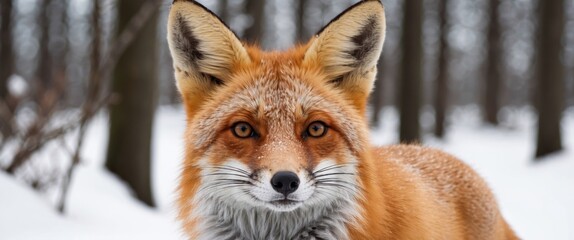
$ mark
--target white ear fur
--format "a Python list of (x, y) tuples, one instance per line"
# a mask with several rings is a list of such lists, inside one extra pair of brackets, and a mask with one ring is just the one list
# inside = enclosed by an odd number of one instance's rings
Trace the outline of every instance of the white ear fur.
[[(237, 64), (250, 63), (249, 55), (241, 42), (231, 30), (213, 13), (195, 1), (185, 0), (174, 1), (169, 14), (168, 27), (168, 41), (176, 72), (180, 71), (197, 80), (208, 77), (216, 78), (219, 81), (225, 81), (233, 67)], [(181, 91), (182, 84), (178, 78), (178, 85)]]
[(382, 50), (385, 34), (385, 22), (384, 9), (382, 3), (378, 1), (362, 1), (349, 8), (338, 16), (322, 29), (316, 37), (312, 39), (304, 59), (304, 64), (313, 64), (321, 66), (321, 67), (331, 82), (351, 73), (356, 76), (365, 73), (368, 75), (373, 75), (369, 81), (369, 93), (373, 82), (375, 74), (369, 74), (375, 72), (378, 59)]

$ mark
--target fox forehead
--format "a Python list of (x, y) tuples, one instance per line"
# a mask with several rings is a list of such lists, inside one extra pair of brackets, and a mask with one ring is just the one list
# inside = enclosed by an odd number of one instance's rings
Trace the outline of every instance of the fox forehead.
[[(296, 124), (305, 121), (318, 113), (332, 121), (353, 150), (360, 150), (360, 130), (355, 124), (363, 120), (357, 117), (357, 112), (344, 98), (335, 87), (325, 84), (325, 79), (319, 72), (301, 64), (297, 59), (287, 59), (280, 53), (266, 53), (270, 56), (256, 56), (260, 59), (247, 68), (243, 68), (233, 74), (230, 80), (213, 93), (192, 121), (189, 130), (196, 148), (204, 148), (214, 141), (219, 131), (230, 126), (232, 119), (241, 119), (257, 121), (263, 125), (268, 136), (279, 141), (298, 135), (295, 131)], [(283, 53), (288, 56), (293, 54)], [(326, 120), (320, 118), (316, 120)]]

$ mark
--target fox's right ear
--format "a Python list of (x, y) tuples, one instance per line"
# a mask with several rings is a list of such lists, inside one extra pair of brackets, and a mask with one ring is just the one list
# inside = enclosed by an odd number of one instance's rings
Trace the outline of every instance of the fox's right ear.
[(177, 85), (185, 104), (189, 115), (199, 107), (203, 99), (206, 99), (217, 86), (228, 81), (233, 69), (244, 64), (250, 64), (250, 58), (245, 47), (237, 37), (216, 15), (200, 4), (191, 0), (175, 0), (170, 10), (168, 22), (168, 42), (173, 61)]
[(326, 77), (327, 83), (341, 90), (354, 104), (356, 108), (362, 112), (366, 111), (367, 99), (373, 87), (377, 70), (376, 66), (383, 47), (386, 25), (384, 8), (380, 0), (363, 0), (344, 11), (323, 28), (309, 43), (302, 64), (315, 67), (319, 65)]

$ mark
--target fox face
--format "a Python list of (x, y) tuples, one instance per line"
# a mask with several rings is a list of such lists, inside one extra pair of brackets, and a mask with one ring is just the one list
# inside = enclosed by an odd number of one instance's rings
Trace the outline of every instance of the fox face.
[(203, 158), (198, 163), (203, 175), (202, 181), (205, 189), (200, 189), (198, 193), (230, 201), (237, 201), (246, 206), (263, 207), (277, 211), (291, 211), (304, 205), (314, 205), (333, 201), (341, 197), (349, 198), (355, 191), (354, 176), (355, 154), (360, 146), (359, 131), (351, 122), (358, 119), (352, 119), (347, 112), (353, 110), (340, 107), (332, 102), (337, 100), (315, 93), (312, 85), (302, 81), (303, 75), (284, 78), (271, 75), (266, 70), (261, 74), (249, 76), (251, 83), (241, 86), (230, 85), (224, 86), (234, 93), (213, 101), (214, 107), (197, 114), (207, 117), (197, 121), (199, 126), (190, 131), (197, 135), (196, 146), (204, 146)]
[[(359, 215), (355, 204), (360, 197), (361, 179), (357, 173), (369, 152), (367, 125), (364, 118), (367, 99), (376, 74), (376, 63), (380, 54), (385, 34), (385, 22), (382, 4), (378, 1), (366, 1), (358, 3), (332, 21), (307, 43), (283, 52), (263, 52), (256, 47), (243, 44), (225, 24), (206, 8), (193, 1), (175, 1), (170, 12), (168, 24), (168, 40), (174, 63), (176, 82), (186, 109), (185, 156), (179, 190), (180, 217), (188, 233), (196, 238), (205, 238), (226, 236), (261, 239), (270, 237), (281, 239), (294, 237), (302, 226), (324, 222), (343, 225), (349, 220)], [(341, 229), (332, 231), (332, 237), (344, 237), (346, 233)]]

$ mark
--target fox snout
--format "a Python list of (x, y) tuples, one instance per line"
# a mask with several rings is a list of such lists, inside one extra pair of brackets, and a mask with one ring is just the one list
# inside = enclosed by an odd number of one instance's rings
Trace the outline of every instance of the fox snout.
[(298, 189), (300, 181), (299, 177), (294, 172), (288, 171), (282, 171), (275, 173), (271, 179), (271, 184), (274, 190), (282, 194), (287, 198), (288, 195), (294, 192)]

